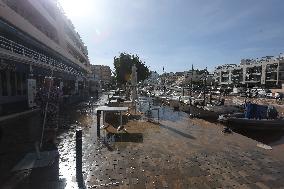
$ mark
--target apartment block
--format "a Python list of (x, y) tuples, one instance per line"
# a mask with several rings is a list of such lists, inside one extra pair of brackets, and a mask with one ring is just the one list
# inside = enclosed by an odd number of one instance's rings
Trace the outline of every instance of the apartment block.
[(95, 80), (100, 81), (101, 81), (103, 85), (105, 84), (109, 84), (111, 81), (111, 70), (109, 66), (103, 65), (91, 65), (91, 69)]
[(214, 73), (214, 77), (215, 81), (220, 85), (234, 85), (257, 86), (269, 86), (274, 87), (281, 86), (284, 82), (284, 57), (282, 53), (278, 56), (266, 56), (259, 59), (242, 59), (239, 65), (233, 64), (228, 64), (216, 67)]
[(28, 83), (29, 79), (35, 79), (35, 88), (40, 88), (45, 77), (53, 77), (56, 85), (65, 89), (64, 92), (69, 95), (79, 94), (86, 84), (87, 75), (91, 73), (87, 47), (82, 41), (80, 35), (76, 32), (72, 23), (65, 15), (57, 0), (0, 0), (0, 98), (0, 112), (8, 112), (9, 107), (15, 106), (18, 107), (23, 107), (27, 105), (28, 97)]

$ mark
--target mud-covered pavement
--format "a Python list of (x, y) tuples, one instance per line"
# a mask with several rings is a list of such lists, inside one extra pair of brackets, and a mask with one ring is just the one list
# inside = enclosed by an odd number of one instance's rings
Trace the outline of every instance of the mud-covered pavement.
[[(214, 126), (209, 127), (195, 124), (196, 122), (189, 119), (187, 114), (179, 112), (175, 112), (165, 107), (161, 112), (161, 125), (148, 129), (143, 132), (143, 142), (132, 142), (124, 143), (116, 142), (106, 146), (102, 145), (97, 151), (91, 152), (93, 147), (89, 146), (88, 154), (84, 157), (90, 160), (84, 162), (90, 164), (85, 166), (85, 176), (86, 186), (90, 188), (102, 188), (106, 187), (117, 188), (267, 188), (279, 188), (284, 187), (282, 182), (284, 168), (283, 161), (263, 150), (256, 147), (257, 142), (235, 133), (227, 135), (222, 133), (222, 127)], [(128, 127), (137, 127), (134, 123)]]
[[(101, 131), (102, 139), (97, 139), (96, 134), (96, 116), (87, 105), (81, 104), (76, 111), (65, 114), (66, 117), (62, 117), (65, 126), (58, 138), (59, 159), (52, 167), (30, 171), (26, 171), (26, 177), (19, 183), (17, 188), (77, 188), (75, 173), (75, 129), (81, 127), (83, 131), (83, 179), (86, 188), (212, 188), (284, 188), (284, 160), (263, 149), (256, 147), (257, 142), (236, 133), (230, 134), (222, 134), (222, 126), (194, 119), (190, 119), (186, 113), (175, 112), (169, 108), (160, 108), (161, 117), (160, 124), (155, 124), (144, 121), (130, 120), (125, 127), (127, 132), (122, 131), (117, 134), (107, 135), (106, 131)], [(51, 178), (39, 177), (40, 174)], [(103, 104), (105, 97), (99, 102)], [(30, 174), (34, 171), (39, 174)]]

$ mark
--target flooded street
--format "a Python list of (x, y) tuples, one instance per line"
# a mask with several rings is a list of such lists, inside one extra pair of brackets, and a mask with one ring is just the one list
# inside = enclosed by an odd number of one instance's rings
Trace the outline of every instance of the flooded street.
[[(180, 112), (174, 112), (168, 108), (162, 108), (161, 113), (161, 125), (148, 125), (149, 128), (142, 132), (143, 139), (138, 142), (128, 141), (126, 142), (112, 141), (102, 144), (98, 143), (98, 148), (94, 148), (95, 144), (86, 146), (87, 152), (84, 156), (85, 167), (84, 174), (87, 188), (102, 188), (109, 186), (112, 188), (219, 188), (260, 188), (274, 185), (273, 189), (283, 187), (281, 180), (283, 176), (283, 162), (272, 157), (261, 149), (256, 148), (256, 142), (237, 134), (229, 135), (224, 135), (221, 128), (214, 127), (210, 128), (202, 125), (196, 125), (189, 119), (187, 114)], [(136, 134), (140, 132), (142, 125), (134, 125), (130, 123), (125, 128)], [(258, 174), (261, 169), (262, 175)]]
[[(283, 176), (283, 162), (272, 157), (266, 151), (256, 148), (256, 142), (237, 134), (229, 135), (225, 135), (221, 132), (223, 127), (208, 127), (194, 124), (188, 117), (188, 115), (182, 112), (174, 112), (170, 109), (166, 107), (161, 109), (160, 118), (161, 120), (160, 125), (155, 124), (130, 122), (126, 127), (130, 134), (107, 138), (97, 141), (95, 127), (83, 127), (84, 134), (83, 147), (83, 177), (87, 188), (176, 188), (225, 188), (254, 188), (274, 185), (274, 188), (283, 187), (281, 180)], [(94, 120), (89, 119), (84, 123), (94, 124)], [(75, 178), (66, 183), (71, 186)], [(108, 136), (103, 131), (103, 136)], [(259, 175), (260, 169), (263, 174)], [(71, 170), (71, 166), (66, 164)]]
[(284, 1), (274, 0), (229, 1), (191, 0), (172, 1), (128, 0), (119, 1), (21, 0), (0, 0), (0, 189), (86, 189), (101, 188), (124, 189), (208, 189), (212, 188), (261, 189), (284, 189), (284, 59), (283, 44), (284, 20), (282, 16)]
[[(284, 166), (283, 160), (277, 156), (272, 155), (271, 151), (266, 151), (256, 146), (257, 142), (236, 133), (232, 134), (222, 134), (223, 127), (196, 119), (190, 119), (187, 113), (175, 111), (168, 107), (160, 107), (160, 124), (147, 122), (146, 119), (130, 120), (126, 123), (124, 131), (117, 132), (111, 126), (106, 130), (101, 130), (101, 139), (96, 138), (96, 115), (87, 103), (82, 103), (74, 109), (67, 110), (61, 116), (61, 128), (58, 137), (58, 146), (59, 158), (49, 167), (10, 173), (8, 182), (4, 183), (5, 188), (12, 188), (15, 178), (19, 178), (15, 188), (79, 188), (76, 179), (76, 142), (75, 137), (76, 129), (82, 128), (83, 138), (83, 154), (82, 175), (85, 188), (188, 188), (283, 188)], [(32, 151), (31, 147), (27, 148), (16, 158), (12, 152), (6, 156), (15, 158), (14, 163), (20, 160), (24, 153)], [(103, 105), (107, 98), (103, 95), (96, 105)], [(157, 114), (153, 111), (153, 116), (157, 118)]]

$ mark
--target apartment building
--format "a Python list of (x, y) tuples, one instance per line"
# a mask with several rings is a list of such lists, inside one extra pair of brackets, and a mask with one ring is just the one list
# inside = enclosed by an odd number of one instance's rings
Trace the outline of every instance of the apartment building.
[(102, 85), (109, 84), (111, 81), (111, 70), (109, 66), (103, 65), (91, 65), (91, 69), (94, 76), (94, 79), (98, 81), (101, 81)]
[(236, 85), (255, 86), (280, 87), (284, 82), (284, 57), (281, 53), (279, 56), (266, 56), (256, 60), (252, 59), (242, 59), (239, 65), (233, 64), (228, 64), (217, 67), (214, 72), (214, 78), (217, 83), (221, 85)]
[(29, 79), (34, 79), (35, 88), (40, 88), (45, 76), (53, 77), (56, 85), (65, 88), (65, 92), (69, 94), (78, 94), (81, 89), (85, 86), (87, 74), (91, 73), (90, 65), (89, 61), (87, 48), (81, 39), (80, 35), (76, 32), (72, 23), (65, 15), (56, 0), (0, 0), (0, 112), (9, 111), (7, 107), (13, 105), (17, 107), (22, 107), (26, 106), (28, 97), (28, 83)]

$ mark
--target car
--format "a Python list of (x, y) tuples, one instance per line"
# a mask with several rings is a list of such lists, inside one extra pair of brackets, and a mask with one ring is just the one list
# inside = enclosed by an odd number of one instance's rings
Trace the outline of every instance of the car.
[(266, 98), (275, 98), (273, 93), (271, 91), (270, 93), (266, 93)]

